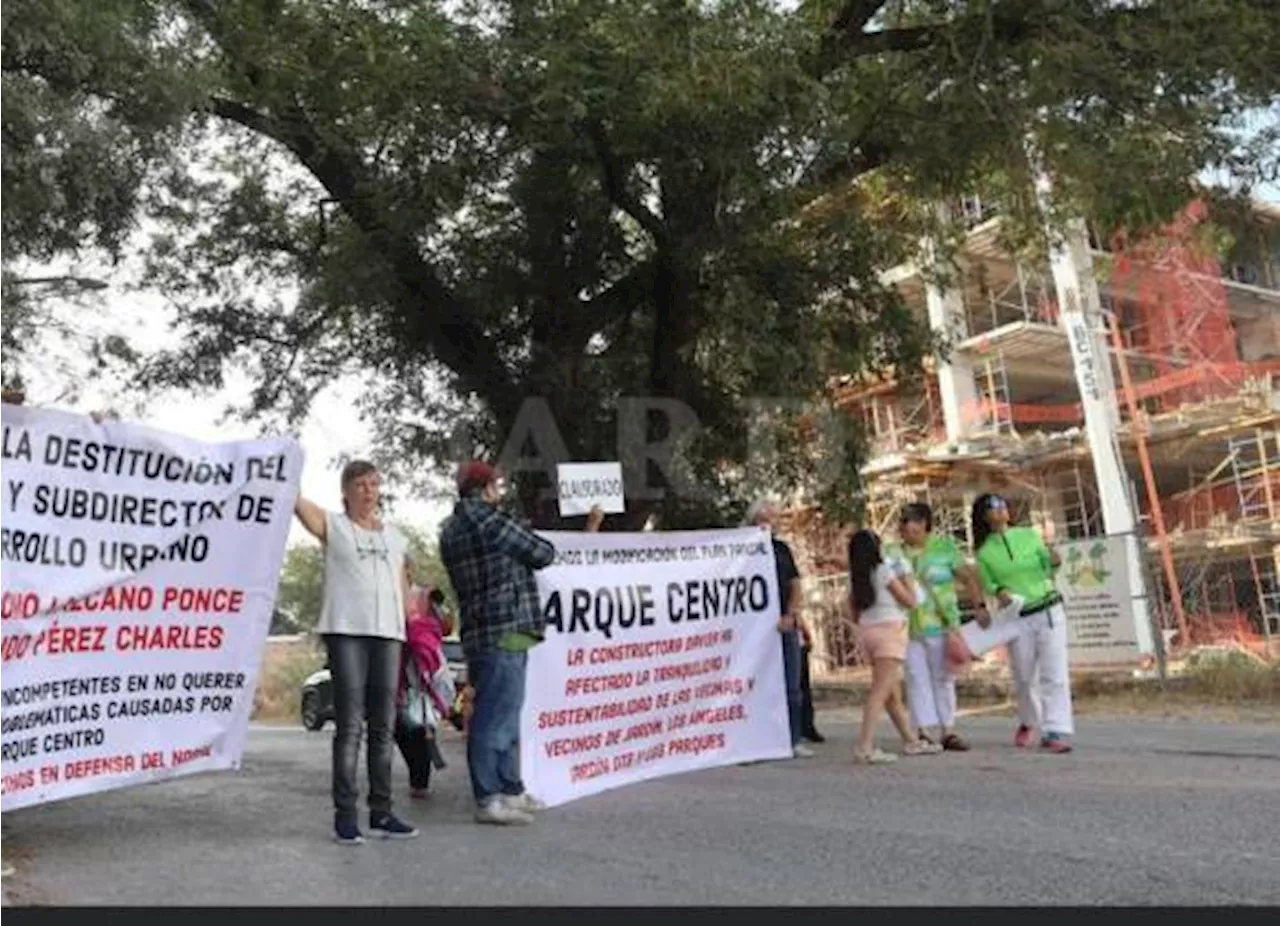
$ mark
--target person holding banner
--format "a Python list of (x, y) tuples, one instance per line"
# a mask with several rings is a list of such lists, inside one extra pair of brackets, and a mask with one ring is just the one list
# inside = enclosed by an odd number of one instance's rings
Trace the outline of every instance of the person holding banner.
[(802, 677), (803, 657), (799, 624), (801, 603), (803, 599), (800, 574), (789, 546), (774, 535), (778, 510), (776, 504), (767, 500), (758, 500), (749, 508), (746, 525), (764, 528), (770, 532), (775, 561), (780, 613), (778, 628), (781, 635), (785, 682), (792, 750), (794, 758), (812, 758), (814, 751), (800, 742), (804, 729)]
[[(551, 543), (528, 530), (497, 507), (505, 491), (499, 472), (489, 464), (475, 459), (459, 466), (456, 483), (460, 498), (440, 532), (440, 552), (460, 605), (462, 642), (468, 662), (468, 681), (474, 692), (468, 728), (467, 755), (478, 823), (501, 825), (526, 825), (544, 805), (526, 791), (520, 772), (520, 717), (523, 705), (528, 651), (543, 640), (545, 625), (533, 572), (551, 565), (556, 553)], [(598, 530), (604, 514), (597, 506), (588, 516), (587, 530)]]
[(364, 842), (358, 823), (357, 771), (362, 727), (367, 724), (367, 747), (369, 827), (372, 834), (386, 839), (412, 839), (419, 833), (392, 813), (393, 734), (409, 584), (406, 537), (380, 519), (380, 475), (368, 461), (354, 460), (345, 466), (340, 477), (344, 512), (327, 512), (300, 495), (294, 509), (299, 521), (324, 547), (324, 579), (322, 611), (317, 629), (325, 641), (332, 678), (336, 727), (332, 761), (335, 840), (349, 846)]
[(998, 495), (984, 494), (976, 500), (971, 514), (975, 553), (982, 585), (1006, 609), (1019, 600), (1020, 632), (1008, 646), (1018, 702), (1019, 724), (1014, 742), (1020, 749), (1031, 745), (1036, 729), (1042, 729), (1041, 747), (1058, 754), (1071, 752), (1070, 736), (1074, 733), (1068, 662), (1067, 618), (1060, 594), (1054, 588), (1054, 576), (1061, 563), (1059, 555), (1047, 546), (1038, 531), (1029, 527), (1011, 527), (1007, 501)]
[(810, 662), (814, 645), (813, 631), (808, 622), (801, 618), (799, 624), (802, 646), (800, 685), (802, 702), (801, 717), (802, 724), (801, 731), (802, 738), (816, 744), (824, 743), (826, 739), (817, 729), (815, 723), (815, 711), (812, 690)]
[(862, 723), (854, 757), (859, 764), (888, 764), (896, 761), (896, 756), (874, 746), (875, 732), (882, 713), (887, 712), (903, 741), (905, 755), (927, 755), (942, 752), (941, 747), (919, 737), (911, 728), (901, 695), (902, 670), (908, 643), (908, 614), (917, 602), (916, 591), (909, 572), (900, 561), (883, 557), (880, 537), (866, 529), (857, 531), (850, 539), (848, 550), (851, 611), (863, 649), (872, 666), (872, 686), (864, 705)]
[[(961, 624), (957, 582), (962, 584), (969, 600), (977, 603), (980, 612), (985, 609), (975, 570), (962, 554), (954, 538), (933, 533), (933, 510), (925, 503), (913, 503), (904, 507), (899, 520), (900, 546), (892, 547), (890, 554), (908, 564), (920, 593), (919, 602), (909, 611), (909, 637), (905, 665), (909, 707), (913, 725), (921, 739), (937, 742), (947, 751), (968, 751), (970, 745), (954, 729), (956, 710), (956, 678), (949, 665), (946, 650), (946, 635)], [(938, 740), (931, 740), (926, 731), (933, 728), (938, 730)]]

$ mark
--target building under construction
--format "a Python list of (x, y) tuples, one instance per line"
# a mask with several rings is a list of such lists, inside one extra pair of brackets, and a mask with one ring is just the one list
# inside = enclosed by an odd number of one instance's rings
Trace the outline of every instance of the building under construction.
[[(895, 380), (839, 382), (833, 400), (863, 424), (870, 449), (862, 474), (867, 527), (891, 535), (903, 503), (926, 500), (936, 512), (936, 528), (969, 542), (968, 512), (977, 493), (996, 490), (1009, 499), (1016, 515), (1058, 540), (1129, 534), (1151, 615), (1171, 648), (1230, 640), (1264, 652), (1280, 635), (1280, 209), (1260, 204), (1223, 263), (1204, 244), (1208, 208), (1194, 201), (1164, 233), (1139, 244), (1102, 241), (1080, 222), (1043, 266), (1014, 259), (1000, 243), (1000, 217), (973, 200), (962, 204), (970, 231), (950, 273), (941, 277), (899, 267), (886, 277), (951, 346), (920, 375)], [(822, 648), (828, 669), (857, 662), (849, 628), (837, 619), (845, 595), (843, 541), (848, 529), (823, 524), (819, 513), (801, 508), (791, 511), (789, 529), (810, 579), (811, 610), (824, 625)]]

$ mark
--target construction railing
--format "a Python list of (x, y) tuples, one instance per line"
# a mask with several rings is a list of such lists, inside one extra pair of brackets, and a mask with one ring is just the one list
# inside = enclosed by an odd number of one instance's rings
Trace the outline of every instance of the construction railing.
[(848, 610), (848, 576), (842, 572), (827, 575), (813, 576), (803, 580), (804, 594), (804, 617), (812, 629), (815, 643), (811, 655), (811, 671), (818, 676), (833, 674), (867, 665), (866, 657), (857, 639), (855, 627)]

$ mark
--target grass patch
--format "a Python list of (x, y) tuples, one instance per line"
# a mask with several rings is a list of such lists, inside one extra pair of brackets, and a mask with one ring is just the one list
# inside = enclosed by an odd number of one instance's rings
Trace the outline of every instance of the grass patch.
[[(1126, 672), (1076, 672), (1072, 679), (1073, 700), (1079, 712), (1097, 715), (1138, 715), (1177, 718), (1266, 721), (1280, 720), (1280, 664), (1269, 665), (1240, 652), (1199, 652), (1185, 662), (1174, 667), (1165, 683), (1153, 678), (1135, 678)], [(1007, 704), (1013, 697), (1011, 681), (1006, 674), (974, 674), (960, 678), (957, 686), (961, 708), (970, 709)], [(815, 699), (824, 709), (857, 707), (863, 702), (870, 677), (852, 676), (835, 681), (818, 681), (815, 685)]]
[(1170, 687), (1182, 695), (1196, 697), (1220, 703), (1260, 703), (1280, 706), (1280, 663), (1268, 665), (1239, 653), (1233, 653), (1219, 658), (1207, 659), (1190, 663), (1185, 671), (1170, 679)]

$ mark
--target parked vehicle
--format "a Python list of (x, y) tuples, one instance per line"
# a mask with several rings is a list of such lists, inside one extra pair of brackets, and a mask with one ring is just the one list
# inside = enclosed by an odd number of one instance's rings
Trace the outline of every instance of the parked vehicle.
[[(334, 705), (331, 673), (327, 666), (307, 677), (303, 683), (301, 692), (300, 713), (303, 726), (310, 731), (319, 731), (329, 722), (334, 720)], [(461, 641), (456, 639), (445, 639), (444, 644), (445, 658), (455, 685), (460, 691), (466, 683), (467, 671)]]

